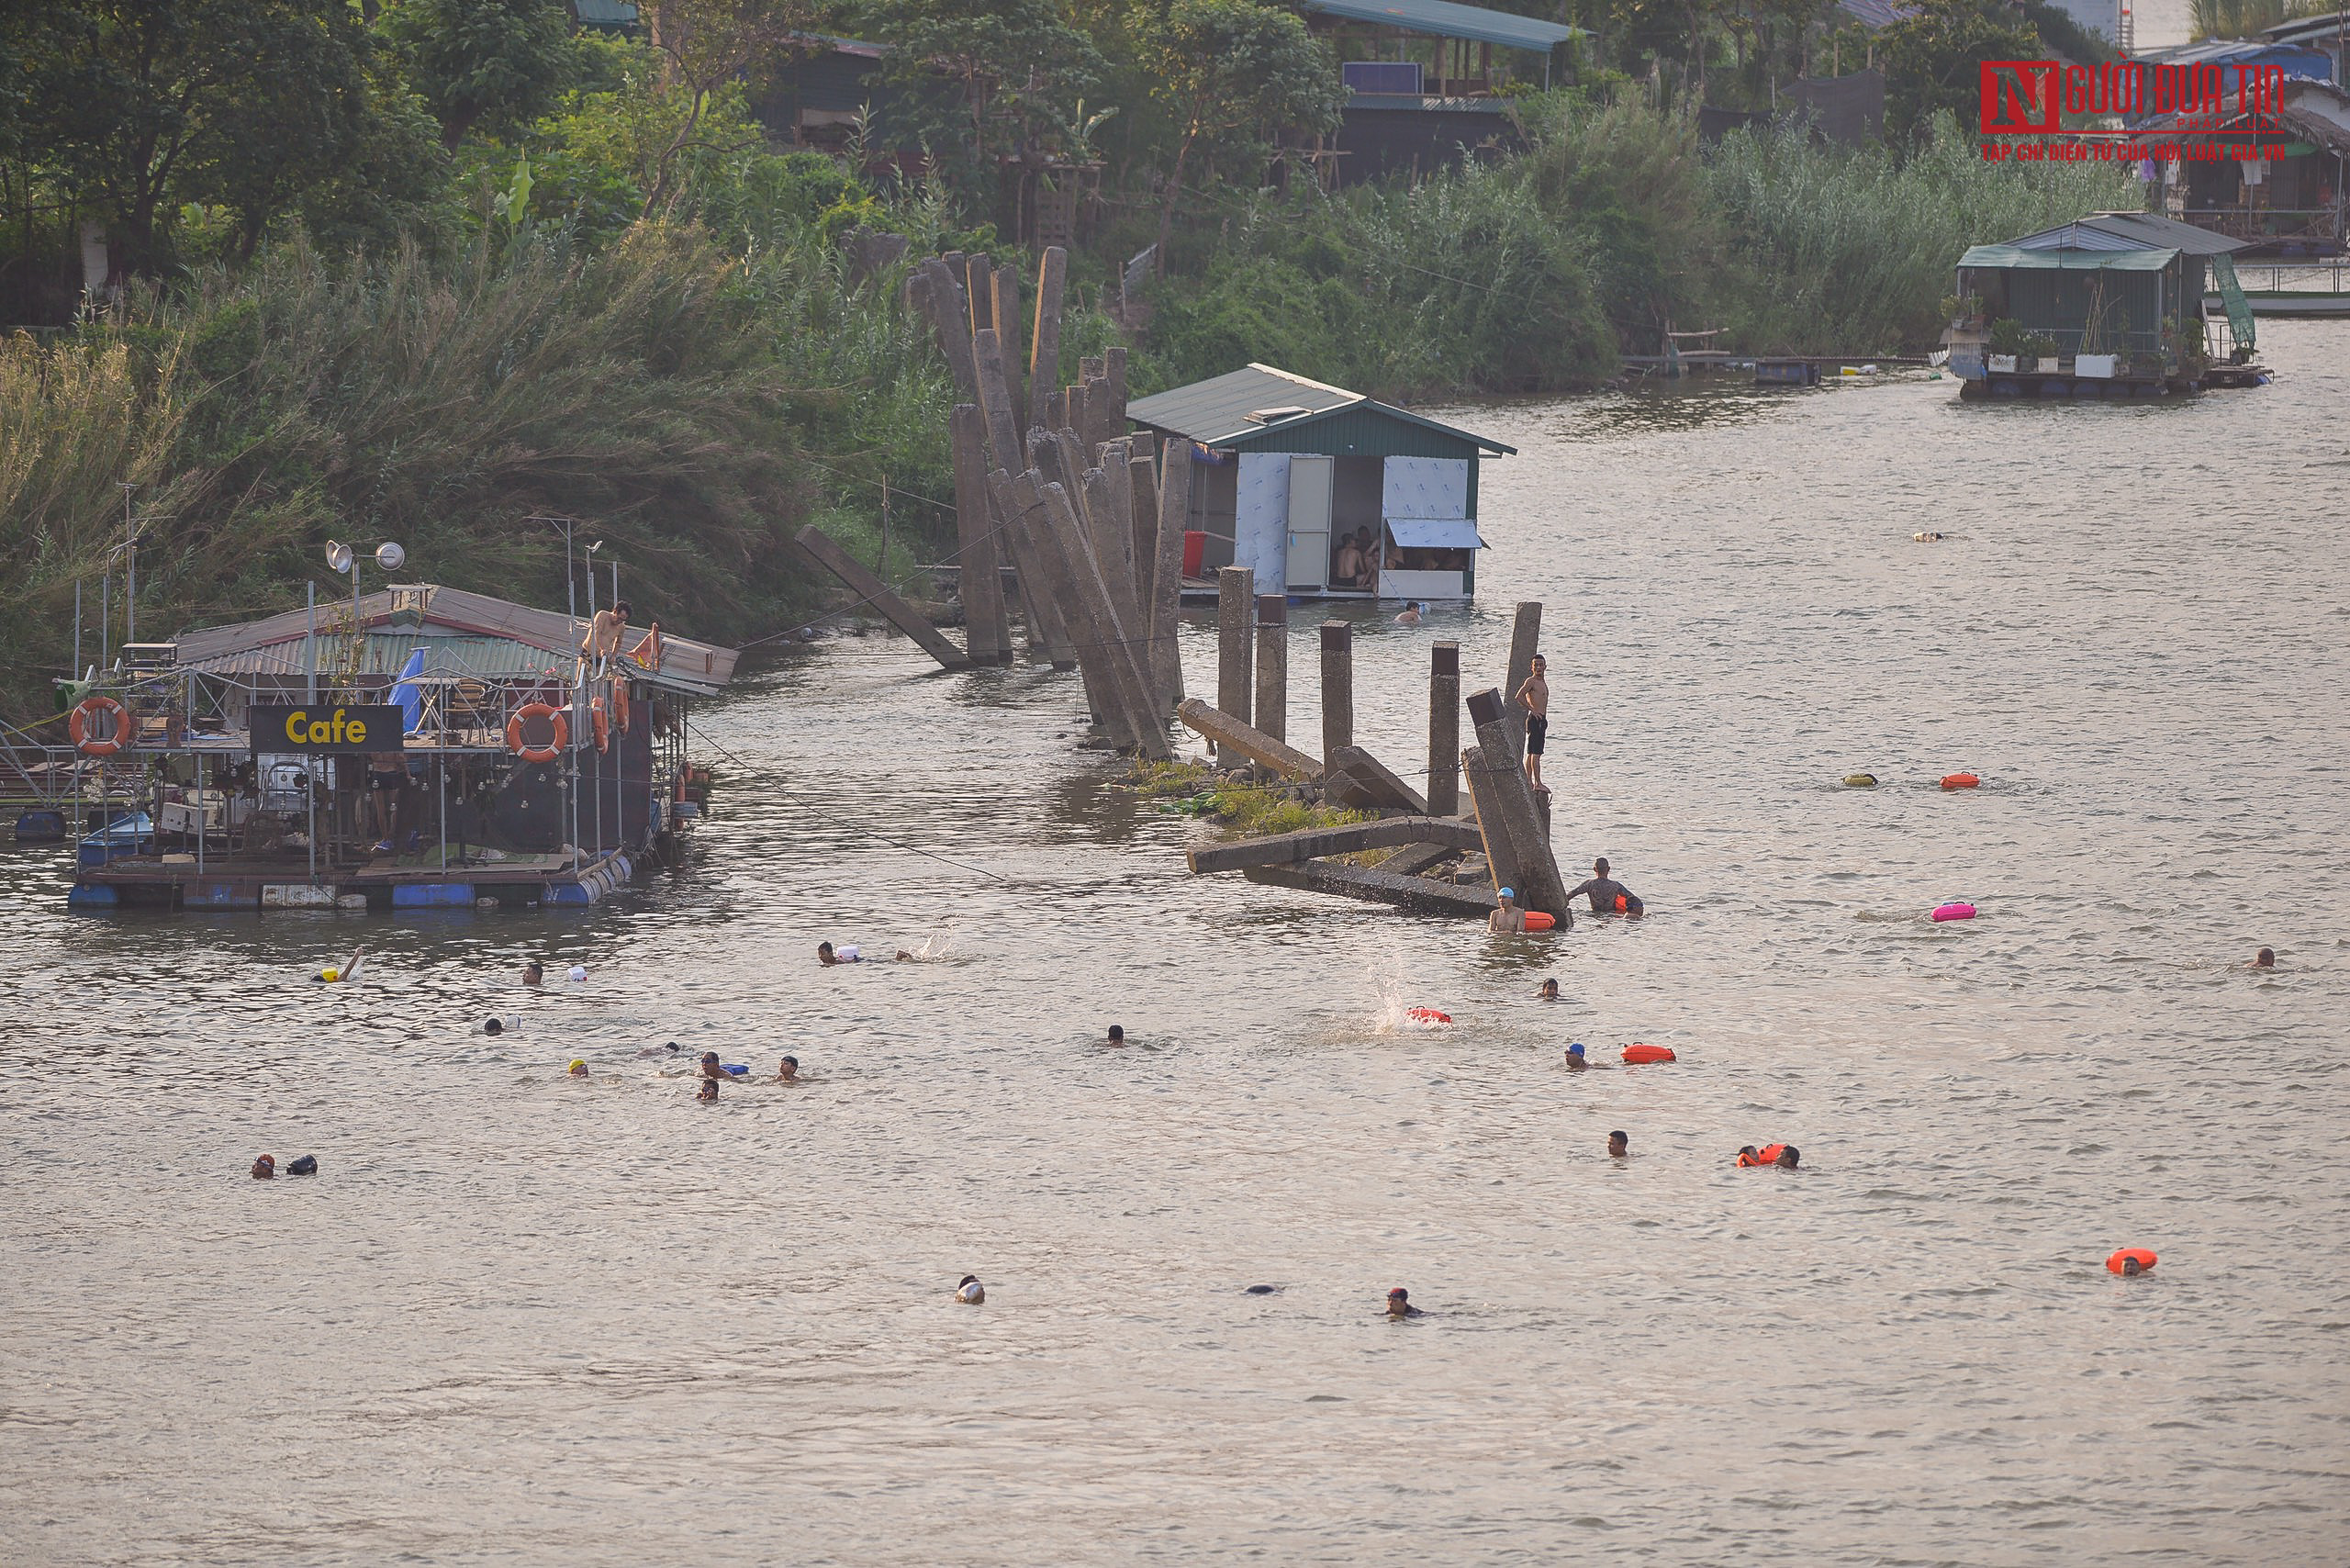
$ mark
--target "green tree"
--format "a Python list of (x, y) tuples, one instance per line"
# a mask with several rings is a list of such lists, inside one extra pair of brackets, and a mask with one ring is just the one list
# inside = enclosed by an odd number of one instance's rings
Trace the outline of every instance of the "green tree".
[(379, 28), (403, 53), (408, 80), (439, 121), (443, 142), (453, 147), (473, 129), (503, 139), (541, 118), (578, 75), (579, 64), (565, 8), (553, 0), (400, 0), (383, 16)]
[(1888, 28), (1880, 35), (1879, 59), (1887, 75), (1886, 129), (1889, 136), (1906, 140), (1927, 129), (1937, 113), (1949, 113), (1962, 126), (1975, 123), (1980, 106), (1979, 62), (1985, 60), (2031, 60), (2046, 58), (2046, 50), (2035, 28), (1998, 0), (1923, 0), (1915, 13)]
[(873, 13), (881, 37), (890, 46), (883, 74), (896, 93), (888, 132), (920, 143), (966, 195), (982, 192), (1000, 155), (1035, 159), (1057, 150), (1080, 100), (1098, 94), (1109, 68), (1089, 36), (1069, 21), (1056, 0), (881, 0)]
[(23, 130), (70, 195), (106, 218), (113, 280), (158, 268), (168, 256), (164, 223), (176, 203), (222, 202), (237, 212), (240, 247), (248, 255), (271, 218), (307, 191), (328, 181), (362, 143), (372, 125), (365, 71), (371, 40), (345, 0), (55, 0), (23, 79), (32, 121)]
[(1163, 17), (1143, 34), (1139, 54), (1156, 98), (1169, 107), (1181, 130), (1162, 201), (1158, 243), (1163, 266), (1186, 164), (1196, 149), (1273, 126), (1315, 132), (1336, 129), (1345, 98), (1336, 59), (1294, 14), (1249, 0), (1173, 0)]

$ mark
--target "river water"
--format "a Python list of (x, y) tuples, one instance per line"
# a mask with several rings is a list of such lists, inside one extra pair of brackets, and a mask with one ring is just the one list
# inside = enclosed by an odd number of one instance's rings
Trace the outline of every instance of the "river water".
[[(1356, 644), (1358, 736), (1403, 767), (1423, 755), (1427, 641), (1455, 635), (1478, 685), (1500, 677), (1513, 600), (1547, 601), (1559, 858), (1608, 855), (1652, 915), (1538, 940), (1183, 871), (1196, 823), (1138, 805), (1079, 739), (1077, 680), (1032, 670), (941, 676), (901, 637), (834, 637), (772, 662), (704, 718), (733, 759), (690, 866), (579, 916), (68, 918), (53, 848), (0, 857), (11, 951), (0, 966), (0, 1561), (76, 1562), (2338, 1562), (2350, 1510), (2350, 1031), (2345, 910), (2350, 324), (2262, 323), (2277, 385), (2175, 407), (1962, 408), (1949, 381), (1603, 397), (1451, 411), (1522, 453), (1485, 469), (1483, 598), (1415, 632), (1365, 619)], [(733, 1089), (713, 1108), (634, 1052), (672, 1040), (768, 1070), (791, 1050), (811, 1081)], [(1668, 1043), (1677, 1066), (1565, 1074), (1561, 1048)], [(946, 961), (818, 969), (820, 938), (881, 952), (942, 936)], [(1293, 624), (1292, 735), (1317, 734), (1309, 610)], [(1788, 1139), (1801, 1172), (1735, 1170), (1739, 1145)], [(260, 1151), (319, 1157), (316, 1180), (248, 1181)], [(528, 992), (510, 978), (532, 953), (589, 978)], [(307, 984), (319, 963), (365, 946), (358, 985)], [(1192, 690), (1214, 692), (1210, 623), (1185, 648)], [(2104, 1271), (2119, 1246), (2161, 1253), (2146, 1279)], [(1379, 1309), (1400, 1282), (1429, 1316), (1395, 1326)], [(1449, 1010), (1451, 1029), (1397, 1027), (1407, 1004)], [(1925, 912), (1958, 897), (1982, 917), (1937, 928)], [(986, 1281), (983, 1307), (949, 1302), (965, 1271)]]

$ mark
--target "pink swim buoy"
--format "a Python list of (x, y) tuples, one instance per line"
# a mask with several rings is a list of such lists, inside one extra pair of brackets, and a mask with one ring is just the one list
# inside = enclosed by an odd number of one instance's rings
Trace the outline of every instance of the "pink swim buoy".
[(1953, 902), (1937, 907), (1931, 912), (1930, 918), (1934, 923), (1970, 920), (1976, 917), (1977, 912), (1975, 906), (1963, 902)]

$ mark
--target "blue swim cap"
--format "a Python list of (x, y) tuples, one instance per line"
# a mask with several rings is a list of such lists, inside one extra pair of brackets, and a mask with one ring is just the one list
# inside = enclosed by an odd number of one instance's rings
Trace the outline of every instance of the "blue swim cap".
[(1506, 899), (1515, 897), (1514, 888), (1505, 887), (1499, 890), (1497, 897)]
[(1572, 1043), (1567, 1049), (1567, 1054), (1574, 1056), (1582, 1056), (1585, 1054), (1585, 1047), (1580, 1043)]

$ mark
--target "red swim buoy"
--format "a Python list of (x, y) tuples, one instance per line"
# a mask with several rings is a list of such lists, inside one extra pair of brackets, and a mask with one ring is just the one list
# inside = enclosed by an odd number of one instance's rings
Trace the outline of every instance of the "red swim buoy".
[(1941, 788), (1946, 790), (1978, 788), (1981, 782), (1979, 777), (1974, 773), (1961, 772), (1943, 776), (1940, 781)]
[(2117, 1250), (2105, 1261), (2109, 1271), (2120, 1275), (2126, 1271), (2125, 1265), (2129, 1260), (2136, 1260), (2140, 1272), (2151, 1271), (2156, 1264), (2157, 1255), (2150, 1249), (2132, 1248)]
[(1529, 911), (1524, 914), (1524, 929), (1528, 932), (1542, 932), (1553, 930), (1557, 922), (1551, 914), (1537, 911)]
[(1415, 1007), (1406, 1010), (1405, 1017), (1413, 1022), (1427, 1025), (1449, 1025), (1452, 1021), (1449, 1014), (1436, 1009), (1424, 1007)]
[(1635, 1065), (1674, 1062), (1678, 1058), (1671, 1048), (1645, 1043), (1639, 1043), (1623, 1047), (1622, 1061), (1628, 1065)]

